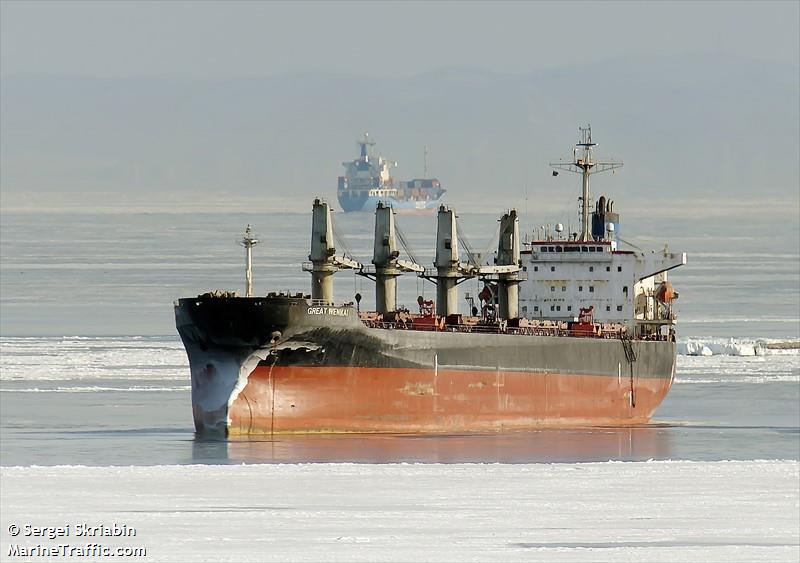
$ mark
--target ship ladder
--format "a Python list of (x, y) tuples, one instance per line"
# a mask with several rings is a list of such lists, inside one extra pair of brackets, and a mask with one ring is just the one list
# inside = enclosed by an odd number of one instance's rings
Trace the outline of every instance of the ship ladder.
[(634, 364), (636, 361), (636, 355), (630, 338), (627, 334), (623, 332), (620, 337), (625, 354), (630, 370), (630, 406), (634, 408), (636, 407), (635, 398), (634, 371)]
[(626, 333), (622, 333), (620, 337), (628, 363), (632, 365), (636, 360), (636, 356), (632, 344), (630, 337)]

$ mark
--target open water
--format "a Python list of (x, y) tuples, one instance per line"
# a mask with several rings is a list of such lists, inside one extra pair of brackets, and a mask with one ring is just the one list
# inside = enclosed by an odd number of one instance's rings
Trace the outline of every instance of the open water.
[[(797, 221), (742, 220), (733, 218), (704, 219), (700, 229), (690, 220), (629, 220), (623, 215), (623, 238), (643, 248), (686, 250), (690, 263), (670, 276), (679, 293), (679, 358), (675, 385), (650, 425), (644, 427), (555, 430), (501, 434), (434, 436), (310, 436), (225, 440), (196, 439), (192, 428), (188, 362), (173, 325), (172, 300), (214, 289), (242, 289), (244, 252), (235, 245), (247, 223), (264, 241), (254, 251), (256, 294), (277, 290), (308, 291), (309, 279), (299, 268), (307, 253), (310, 216), (299, 214), (3, 214), (0, 228), (0, 465), (135, 465), (299, 461), (548, 462), (667, 459), (698, 460), (800, 459), (800, 357), (797, 350), (770, 350), (763, 345), (800, 339), (800, 253)], [(354, 257), (370, 262), (372, 215), (354, 214), (334, 217)], [(435, 217), (399, 217), (398, 221), (419, 261), (430, 264), (435, 233)], [(495, 215), (465, 214), (460, 218), (474, 251), (487, 249), (497, 225)], [(364, 295), (363, 308), (372, 307), (372, 283), (345, 272), (335, 278), (336, 299), (350, 302), (357, 291)], [(435, 287), (409, 276), (399, 281), (399, 302), (412, 307), (418, 295), (433, 296)], [(465, 282), (461, 292), (477, 292), (477, 283)]]

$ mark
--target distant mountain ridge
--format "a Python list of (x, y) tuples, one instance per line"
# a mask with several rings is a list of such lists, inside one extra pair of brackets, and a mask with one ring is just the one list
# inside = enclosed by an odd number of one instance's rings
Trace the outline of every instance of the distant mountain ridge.
[[(575, 186), (549, 175), (547, 162), (570, 156), (578, 126), (591, 122), (598, 145), (597, 156), (625, 160), (625, 168), (613, 178), (615, 197), (645, 198), (651, 195), (723, 197), (794, 194), (800, 175), (800, 73), (797, 68), (711, 55), (630, 58), (598, 64), (507, 75), (472, 69), (449, 69), (390, 80), (334, 73), (298, 73), (271, 77), (210, 80), (145, 78), (133, 79), (10, 76), (0, 82), (0, 180), (4, 198), (16, 201), (30, 193), (92, 199), (94, 193), (148, 199), (172, 191), (201, 199), (225, 196), (244, 199), (325, 196), (333, 200), (341, 163), (355, 155), (355, 139), (367, 130), (377, 141), (377, 152), (400, 163), (396, 175), (409, 178), (423, 175), (423, 145), (431, 147), (429, 172), (440, 178), (451, 202), (475, 206), (484, 200), (518, 206), (527, 190), (531, 203), (560, 194), (573, 198)], [(599, 175), (594, 187), (601, 191), (612, 184)]]

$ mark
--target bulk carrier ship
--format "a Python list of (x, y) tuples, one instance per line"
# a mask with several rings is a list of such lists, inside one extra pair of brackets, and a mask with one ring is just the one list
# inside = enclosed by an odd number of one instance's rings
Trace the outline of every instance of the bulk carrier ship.
[[(252, 297), (249, 251), (257, 241), (248, 233), (242, 241), (247, 250), (246, 298), (219, 291), (175, 302), (176, 323), (190, 361), (194, 422), (198, 432), (252, 433), (501, 431), (556, 426), (621, 425), (647, 423), (669, 390), (674, 377), (676, 355), (674, 301), (678, 297), (667, 279), (667, 271), (686, 263), (685, 252), (646, 252), (621, 246), (619, 216), (604, 196), (590, 206), (589, 175), (619, 167), (621, 163), (595, 162), (590, 128), (585, 128), (569, 162), (550, 163), (556, 169), (582, 174), (581, 232), (569, 234), (558, 228), (521, 245), (518, 216), (513, 209), (502, 216), (494, 265), (482, 265), (471, 256), (462, 262), (455, 211), (442, 204), (438, 209), (435, 260), (431, 269), (400, 257), (393, 206), (377, 201), (372, 265), (363, 265), (335, 250), (330, 205), (318, 198), (313, 205), (310, 262), (302, 266), (312, 277), (311, 295), (273, 293)], [(352, 304), (333, 304), (333, 275), (346, 268), (375, 281), (376, 311), (362, 312)], [(419, 299), (416, 313), (396, 306), (396, 278), (408, 272), (436, 283), (436, 302)], [(475, 278), (484, 281), (480, 304), (464, 315), (458, 312), (458, 283)]]
[[(432, 178), (415, 179), (408, 181), (397, 181), (391, 175), (389, 169), (397, 164), (380, 156), (376, 157), (372, 154), (375, 141), (366, 132), (364, 138), (356, 142), (361, 150), (357, 159), (343, 163), (346, 173), (338, 178), (337, 198), (344, 212), (361, 211), (373, 211), (379, 201), (389, 205), (398, 213), (432, 213), (437, 207), (445, 193), (438, 179)], [(425, 176), (427, 176), (427, 146), (425, 156)]]

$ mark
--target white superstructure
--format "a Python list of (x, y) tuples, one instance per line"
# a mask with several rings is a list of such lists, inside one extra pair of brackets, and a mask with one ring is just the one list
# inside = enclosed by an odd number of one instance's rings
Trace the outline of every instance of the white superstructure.
[(632, 250), (613, 250), (611, 242), (606, 240), (587, 242), (552, 239), (530, 243), (530, 249), (522, 253), (523, 271), (528, 272), (527, 281), (520, 283), (520, 316), (531, 319), (540, 318), (571, 320), (578, 315), (580, 308), (593, 307), (595, 320), (606, 322), (626, 322), (633, 320), (657, 320), (663, 317), (657, 306), (655, 296), (656, 289), (667, 280), (667, 270), (686, 264), (686, 254), (666, 251), (648, 253)]
[(528, 274), (519, 289), (519, 317), (530, 319), (548, 319), (560, 321), (577, 321), (582, 309), (591, 308), (595, 322), (624, 324), (639, 336), (668, 332), (675, 319), (670, 303), (677, 297), (667, 279), (667, 270), (686, 264), (686, 253), (669, 251), (666, 246), (659, 252), (646, 252), (623, 243), (619, 236), (619, 215), (613, 211), (613, 202), (600, 197), (593, 213), (589, 213), (590, 205), (589, 174), (621, 167), (622, 162), (594, 162), (591, 128), (580, 128), (582, 139), (573, 150), (573, 162), (550, 163), (554, 168), (582, 174), (582, 193), (580, 201), (582, 233), (564, 234), (561, 225), (557, 226), (555, 236), (547, 236), (529, 243), (521, 256), (523, 271)]

